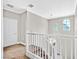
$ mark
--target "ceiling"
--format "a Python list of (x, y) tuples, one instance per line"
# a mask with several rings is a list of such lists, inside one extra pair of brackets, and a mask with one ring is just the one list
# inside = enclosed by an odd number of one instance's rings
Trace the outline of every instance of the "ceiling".
[[(27, 10), (38, 15), (48, 19), (53, 18), (65, 16), (72, 15), (75, 13), (76, 4), (76, 0), (3, 0), (3, 8), (10, 11), (17, 13), (20, 13), (18, 14), (25, 12)], [(30, 4), (34, 5), (34, 7), (32, 8), (28, 7), (29, 3)], [(7, 6), (7, 4), (9, 4), (13, 6), (13, 8)]]

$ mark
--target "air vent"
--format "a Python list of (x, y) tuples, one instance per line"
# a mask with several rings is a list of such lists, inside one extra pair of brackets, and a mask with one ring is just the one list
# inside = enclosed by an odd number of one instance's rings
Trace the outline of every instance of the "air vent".
[(27, 6), (31, 8), (35, 6), (31, 4), (29, 4), (29, 5)]
[(8, 7), (13, 8), (14, 6), (10, 4), (7, 4)]

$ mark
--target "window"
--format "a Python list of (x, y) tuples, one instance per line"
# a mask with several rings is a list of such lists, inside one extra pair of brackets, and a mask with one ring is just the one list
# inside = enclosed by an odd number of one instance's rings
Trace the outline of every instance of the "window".
[(64, 25), (63, 28), (64, 31), (70, 31), (70, 20), (68, 19), (64, 19), (63, 24)]

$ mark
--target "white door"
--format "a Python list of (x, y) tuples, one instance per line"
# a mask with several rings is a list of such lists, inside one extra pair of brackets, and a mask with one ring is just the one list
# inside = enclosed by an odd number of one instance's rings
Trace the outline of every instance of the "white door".
[(3, 39), (4, 45), (3, 43), (4, 47), (12, 45), (17, 43), (17, 20), (15, 19), (4, 17), (3, 20), (3, 35), (4, 41)]

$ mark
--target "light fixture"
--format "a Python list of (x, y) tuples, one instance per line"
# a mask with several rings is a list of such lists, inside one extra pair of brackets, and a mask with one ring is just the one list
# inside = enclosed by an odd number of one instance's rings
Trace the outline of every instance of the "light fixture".
[(8, 7), (13, 8), (14, 6), (10, 4), (7, 4)]
[(29, 5), (27, 6), (31, 8), (35, 6), (33, 4), (29, 4)]

